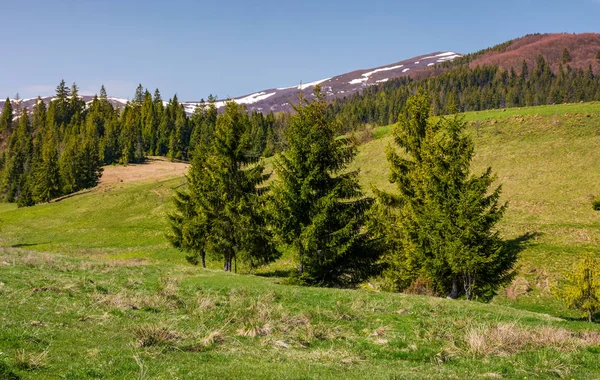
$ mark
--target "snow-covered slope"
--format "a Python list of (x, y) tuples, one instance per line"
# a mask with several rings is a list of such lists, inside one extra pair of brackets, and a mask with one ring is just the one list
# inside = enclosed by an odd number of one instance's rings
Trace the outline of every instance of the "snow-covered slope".
[[(362, 69), (332, 77), (301, 84), (298, 79), (298, 85), (287, 87), (268, 89), (231, 99), (237, 103), (246, 105), (248, 111), (267, 112), (292, 111), (292, 105), (298, 102), (298, 93), (301, 89), (305, 98), (311, 99), (313, 88), (317, 85), (321, 85), (322, 90), (329, 99), (345, 97), (361, 91), (368, 86), (382, 84), (393, 78), (404, 76), (435, 75), (436, 65), (462, 56), (461, 54), (450, 52), (437, 52), (430, 54), (416, 57), (384, 66), (368, 69)], [(191, 115), (200, 103), (196, 101), (183, 102), (186, 112)], [(35, 98), (20, 100), (19, 107), (26, 107), (31, 111), (37, 99)], [(109, 97), (108, 99), (114, 106), (121, 107), (127, 103), (128, 99)], [(223, 109), (228, 100), (224, 99), (214, 103), (218, 109)], [(86, 103), (92, 100), (94, 96), (81, 96)], [(52, 96), (41, 98), (47, 103), (52, 100)], [(4, 101), (0, 99), (0, 110), (4, 105)]]
[[(430, 54), (416, 57), (389, 65), (368, 69), (359, 70), (329, 78), (319, 80), (308, 83), (304, 83), (293, 86), (263, 90), (259, 92), (231, 99), (238, 103), (246, 105), (249, 111), (268, 112), (290, 111), (293, 104), (297, 103), (299, 90), (304, 90), (304, 97), (310, 99), (313, 87), (319, 84), (329, 100), (348, 96), (369, 86), (380, 84), (401, 76), (414, 76), (432, 74), (437, 64), (456, 59), (463, 55), (453, 52), (438, 52)], [(199, 102), (184, 102), (185, 110), (191, 114)], [(226, 100), (221, 100), (215, 103), (219, 109), (225, 106)]]

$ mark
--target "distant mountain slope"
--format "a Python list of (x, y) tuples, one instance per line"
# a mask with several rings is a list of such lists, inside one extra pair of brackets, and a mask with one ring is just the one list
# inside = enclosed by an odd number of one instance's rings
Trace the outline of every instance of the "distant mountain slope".
[[(591, 65), (594, 73), (600, 73), (600, 60), (598, 56), (600, 49), (600, 34), (594, 33), (583, 34), (534, 34), (506, 42), (495, 47), (464, 56), (450, 51), (427, 54), (379, 67), (358, 70), (328, 78), (287, 87), (267, 89), (231, 99), (238, 103), (246, 105), (249, 111), (267, 112), (292, 111), (292, 104), (297, 103), (299, 89), (305, 90), (304, 96), (309, 99), (315, 85), (319, 84), (329, 100), (346, 97), (371, 86), (380, 84), (392, 79), (404, 76), (416, 77), (435, 76), (447, 70), (449, 66), (468, 63), (471, 68), (486, 65), (498, 65), (508, 70), (512, 67), (519, 73), (524, 59), (531, 70), (540, 54), (550, 63), (553, 72), (557, 72), (559, 66), (563, 61), (563, 50), (568, 49), (571, 58), (568, 65), (575, 69), (586, 69)], [(182, 102), (188, 114), (192, 114), (200, 101), (188, 101)], [(109, 97), (109, 101), (115, 106), (123, 106), (128, 99)], [(20, 106), (31, 110), (35, 102), (35, 98), (22, 100)], [(227, 100), (223, 99), (216, 102), (217, 108), (223, 108)], [(89, 102), (94, 96), (83, 96), (84, 101)], [(45, 102), (51, 100), (53, 96), (43, 97)], [(4, 101), (0, 99), (0, 108), (4, 107)]]
[[(350, 95), (372, 85), (376, 85), (401, 76), (417, 76), (432, 70), (436, 65), (451, 61), (464, 55), (453, 52), (436, 52), (429, 54), (423, 55), (387, 65), (368, 69), (362, 69), (304, 84), (289, 87), (268, 89), (255, 93), (233, 99), (238, 103), (245, 104), (250, 111), (267, 112), (292, 111), (292, 104), (297, 103), (299, 89), (306, 90), (304, 96), (310, 100), (312, 90), (318, 83), (329, 100)], [(184, 102), (187, 112), (191, 114), (199, 102)], [(216, 103), (218, 108), (224, 107), (226, 101), (222, 100)]]
[[(323, 90), (329, 99), (351, 95), (369, 86), (385, 82), (390, 79), (405, 76), (416, 76), (432, 70), (436, 65), (453, 60), (463, 55), (453, 52), (437, 52), (423, 55), (387, 65), (368, 69), (362, 69), (320, 80), (288, 87), (268, 89), (231, 99), (238, 103), (246, 105), (249, 111), (267, 112), (292, 111), (292, 104), (297, 103), (299, 89), (306, 90), (304, 96), (309, 99), (312, 97), (312, 90), (317, 84), (321, 85)], [(189, 116), (193, 113), (200, 101), (182, 102)], [(22, 99), (18, 107), (26, 107), (31, 111), (37, 98)], [(121, 107), (127, 103), (128, 99), (109, 97), (108, 99), (114, 106)], [(223, 108), (227, 100), (223, 99), (216, 102), (217, 108)], [(85, 102), (90, 102), (94, 97), (86, 95), (82, 97)], [(54, 96), (48, 96), (42, 98), (47, 104)], [(0, 108), (4, 107), (5, 100), (0, 100)], [(13, 100), (13, 108), (17, 105)]]
[(500, 66), (506, 69), (514, 68), (517, 72), (521, 71), (523, 59), (527, 62), (530, 70), (534, 65), (538, 56), (542, 55), (550, 63), (552, 70), (556, 73), (563, 60), (563, 50), (568, 49), (571, 59), (567, 64), (573, 68), (581, 68), (585, 70), (591, 65), (594, 73), (600, 72), (600, 60), (596, 57), (600, 49), (600, 34), (595, 33), (573, 34), (564, 34), (543, 34), (529, 35), (501, 45), (507, 46), (501, 49), (493, 49), (478, 56), (470, 62), (470, 67), (482, 66), (486, 64)]

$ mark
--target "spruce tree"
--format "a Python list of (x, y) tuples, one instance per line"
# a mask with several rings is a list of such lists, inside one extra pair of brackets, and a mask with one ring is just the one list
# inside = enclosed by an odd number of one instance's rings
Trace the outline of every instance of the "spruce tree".
[(280, 241), (293, 250), (297, 261), (297, 272), (292, 275), (302, 283), (327, 286), (354, 286), (374, 274), (379, 270), (377, 263), (379, 252), (370, 235), (363, 227), (366, 219), (366, 212), (372, 204), (372, 199), (364, 197), (359, 184), (357, 171), (346, 172), (346, 166), (355, 157), (356, 147), (350, 139), (336, 136), (338, 130), (327, 117), (325, 96), (318, 85), (314, 90), (314, 99), (306, 105), (302, 96), (287, 132), (288, 150), (282, 153), (275, 161), (276, 180), (271, 189), (270, 214), (272, 218), (272, 227)]
[(61, 80), (60, 84), (57, 86), (56, 91), (55, 97), (52, 103), (54, 103), (54, 120), (51, 121), (59, 126), (64, 126), (68, 125), (70, 121), (69, 104), (69, 100), (70, 92), (64, 80)]
[(224, 114), (218, 117), (213, 146), (205, 152), (199, 146), (187, 177), (188, 189), (176, 195), (175, 201), (177, 212), (170, 216), (171, 231), (170, 240), (174, 246), (188, 252), (188, 260), (196, 264), (201, 256), (203, 263), (205, 254), (222, 258), (225, 272), (234, 270), (238, 259), (254, 268), (278, 258), (266, 227), (262, 209), (264, 187), (259, 187), (269, 177), (263, 173), (264, 166), (247, 153), (250, 147), (248, 126), (245, 108), (231, 101), (227, 106)]
[(18, 201), (22, 191), (24, 189), (27, 178), (33, 165), (34, 145), (28, 113), (25, 107), (20, 115), (17, 127), (12, 133), (8, 142), (6, 162), (2, 178), (2, 191), (6, 200), (10, 202)]
[(34, 178), (35, 184), (34, 189), (34, 194), (37, 201), (44, 202), (59, 196), (61, 194), (60, 173), (59, 160), (58, 143), (55, 131), (52, 129), (45, 133), (43, 138), (40, 162), (34, 174)]
[(562, 55), (562, 64), (566, 64), (570, 62), (571, 62), (572, 59), (569, 50), (566, 48), (564, 48)]
[(10, 98), (7, 98), (4, 104), (4, 107), (0, 116), (0, 133), (7, 131), (12, 131), (13, 113), (13, 109)]
[(500, 286), (511, 279), (516, 258), (516, 251), (508, 249), (495, 230), (495, 226), (502, 217), (506, 207), (499, 202), (501, 188), (489, 189), (495, 180), (490, 168), (480, 175), (471, 175), (470, 165), (474, 150), (472, 141), (464, 132), (465, 123), (460, 117), (442, 118), (436, 122), (430, 119), (429, 99), (420, 93), (408, 101), (406, 108), (394, 130), (395, 141), (402, 151), (388, 150), (391, 172), (390, 181), (396, 185), (397, 191), (393, 193), (377, 190), (379, 223), (378, 232), (389, 245), (385, 259), (390, 265), (385, 275), (389, 283), (398, 290), (404, 290), (417, 278), (424, 279), (431, 284), (435, 292), (456, 298), (463, 293), (467, 299), (489, 300)]
[(157, 126), (158, 128), (152, 95), (146, 90), (144, 97), (144, 101), (141, 108), (142, 128), (142, 132), (143, 148), (146, 153), (152, 155), (154, 154), (156, 148)]

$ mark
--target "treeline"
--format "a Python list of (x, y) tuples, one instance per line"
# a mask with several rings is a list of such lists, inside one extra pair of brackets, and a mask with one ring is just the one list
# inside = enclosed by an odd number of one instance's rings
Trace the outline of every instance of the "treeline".
[(387, 290), (403, 291), (418, 287), (427, 289), (429, 293), (454, 298), (489, 300), (500, 286), (511, 279), (517, 252), (496, 233), (495, 225), (503, 216), (506, 206), (499, 202), (500, 187), (491, 188), (495, 179), (490, 170), (472, 176), (470, 167), (474, 144), (464, 132), (465, 123), (458, 117), (430, 120), (430, 99), (422, 94), (409, 99), (394, 133), (400, 151), (388, 153), (395, 192), (376, 191), (375, 198), (365, 196), (358, 180), (358, 172), (346, 170), (358, 151), (352, 137), (339, 136), (340, 126), (328, 116), (326, 99), (317, 85), (312, 102), (302, 102), (295, 110), (285, 134), (287, 146), (273, 161), (276, 177), (267, 187), (263, 162), (252, 154), (251, 141), (252, 128), (242, 107), (233, 102), (228, 103), (225, 112), (218, 117), (212, 145), (196, 147), (187, 179), (187, 189), (175, 192), (176, 211), (169, 216), (171, 231), (168, 238), (174, 246), (185, 252), (190, 263), (206, 265), (206, 258), (221, 260), (225, 271), (234, 271), (239, 260), (251, 268), (270, 263), (280, 257), (279, 248), (293, 253), (296, 267), (289, 275), (293, 283), (351, 288), (370, 278), (380, 276)]
[(418, 88), (424, 88), (430, 98), (433, 113), (438, 115), (449, 114), (457, 111), (462, 112), (512, 107), (533, 106), (558, 103), (600, 100), (600, 75), (594, 73), (590, 65), (587, 70), (571, 68), (568, 63), (570, 56), (567, 51), (563, 56), (564, 65), (561, 63), (557, 73), (553, 73), (547, 60), (541, 54), (533, 67), (529, 67), (524, 60), (520, 68), (513, 68), (506, 70), (498, 66), (489, 65), (473, 68), (468, 67), (468, 61), (434, 77), (414, 80), (406, 77), (391, 80), (382, 85), (365, 88), (363, 93), (334, 101), (329, 105), (328, 113), (350, 128), (363, 124), (387, 125), (394, 123), (410, 96), (415, 94)]
[[(211, 145), (215, 129), (218, 112), (214, 104), (215, 98), (211, 96), (207, 102), (202, 102), (189, 117), (176, 95), (164, 104), (158, 89), (152, 94), (139, 85), (134, 98), (121, 108), (113, 106), (109, 101), (103, 85), (100, 94), (87, 104), (80, 98), (76, 84), (68, 88), (62, 80), (57, 88), (55, 97), (47, 104), (39, 97), (30, 114), (27, 109), (15, 110), (11, 101), (7, 99), (0, 118), (0, 134), (2, 141), (0, 160), (0, 194), (5, 201), (16, 202), (21, 206), (28, 206), (97, 185), (102, 172), (102, 165), (136, 163), (143, 162), (147, 156), (165, 156), (172, 160), (190, 160), (197, 145)], [(248, 137), (252, 155), (256, 157), (270, 156), (283, 148), (282, 131), (288, 123), (289, 116), (257, 113), (243, 115), (252, 130)]]

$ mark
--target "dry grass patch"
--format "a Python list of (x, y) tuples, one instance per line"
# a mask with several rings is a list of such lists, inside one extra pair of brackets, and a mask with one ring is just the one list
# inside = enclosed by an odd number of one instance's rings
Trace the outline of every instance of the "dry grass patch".
[(19, 369), (29, 371), (33, 371), (41, 368), (45, 366), (47, 357), (48, 351), (46, 350), (38, 354), (26, 352), (24, 349), (18, 349), (15, 353), (15, 366)]
[(470, 355), (478, 358), (492, 356), (509, 356), (523, 351), (541, 348), (551, 348), (560, 351), (574, 351), (582, 347), (595, 346), (600, 346), (600, 333), (594, 332), (575, 333), (562, 328), (547, 326), (534, 329), (523, 328), (514, 323), (499, 323), (491, 326), (475, 326), (467, 329), (460, 345), (465, 348), (458, 350), (464, 354)]
[(136, 339), (136, 346), (142, 348), (142, 347), (165, 346), (174, 345), (182, 339), (178, 333), (163, 326), (144, 325), (135, 327), (133, 331)]

